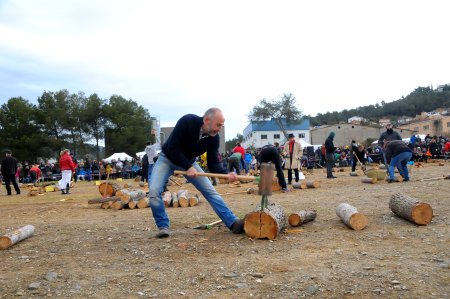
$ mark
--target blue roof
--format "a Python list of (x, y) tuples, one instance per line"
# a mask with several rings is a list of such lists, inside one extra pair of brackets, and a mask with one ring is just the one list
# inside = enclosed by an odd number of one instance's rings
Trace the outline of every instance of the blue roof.
[[(260, 131), (281, 131), (280, 127), (278, 125), (273, 118), (269, 121), (252, 121), (244, 130), (243, 135), (245, 136), (251, 132)], [(287, 131), (292, 130), (309, 130), (310, 126), (310, 120), (308, 119), (304, 119), (298, 123), (287, 124), (286, 119), (282, 119), (282, 123)]]

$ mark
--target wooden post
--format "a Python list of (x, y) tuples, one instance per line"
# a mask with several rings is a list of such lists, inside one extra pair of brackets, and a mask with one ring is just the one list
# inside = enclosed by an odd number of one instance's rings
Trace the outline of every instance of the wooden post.
[(246, 215), (244, 223), (244, 230), (250, 238), (256, 238), (260, 239), (267, 238), (271, 240), (276, 238), (281, 231), (285, 228), (286, 224), (286, 220), (287, 216), (283, 208), (279, 205), (272, 203), (265, 208), (261, 212), (261, 207), (257, 207), (255, 211), (250, 213)]
[(408, 220), (416, 224), (421, 225), (425, 225), (431, 222), (433, 215), (433, 211), (431, 206), (427, 203), (421, 202), (406, 195), (400, 193), (396, 193), (391, 196), (389, 203), (389, 207), (393, 213), (404, 219)]
[(317, 215), (317, 210), (311, 209), (307, 209), (309, 210), (302, 210), (296, 213), (291, 214), (288, 219), (289, 224), (292, 226), (299, 226), (307, 222), (314, 221)]
[(1, 237), (0, 238), (0, 249), (6, 249), (11, 246), (29, 237), (34, 233), (35, 227), (32, 225), (27, 225), (10, 233), (6, 234)]
[(368, 221), (365, 215), (358, 212), (356, 208), (346, 203), (341, 203), (336, 209), (336, 213), (339, 218), (349, 227), (355, 230), (360, 230), (364, 229), (367, 225)]
[(362, 183), (368, 183), (373, 184), (377, 183), (377, 177), (369, 178), (371, 177), (363, 177), (361, 180)]

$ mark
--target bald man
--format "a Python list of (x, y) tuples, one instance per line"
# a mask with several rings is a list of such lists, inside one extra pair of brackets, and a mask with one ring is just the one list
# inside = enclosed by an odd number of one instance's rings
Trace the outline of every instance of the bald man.
[[(210, 171), (214, 173), (221, 173), (226, 174), (227, 170), (222, 167), (222, 163), (219, 160), (219, 150), (220, 139), (218, 133), (224, 125), (225, 120), (222, 111), (217, 108), (209, 108), (202, 117), (196, 115), (188, 114), (179, 119), (173, 131), (168, 139), (162, 147), (162, 151), (152, 170), (152, 177), (149, 188), (149, 199), (150, 205), (154, 219), (159, 230), (155, 237), (158, 238), (170, 237), (170, 222), (166, 212), (162, 197), (162, 193), (164, 189), (164, 185), (175, 170), (182, 170), (187, 171), (186, 179), (197, 188), (210, 204), (214, 211), (228, 228), (234, 233), (239, 234), (243, 232), (243, 221), (235, 216), (215, 189), (210, 181), (207, 177), (197, 176), (198, 173), (203, 172), (202, 168), (195, 162), (195, 158), (207, 152), (207, 164)], [(231, 171), (228, 175), (229, 182), (236, 181), (236, 174)]]

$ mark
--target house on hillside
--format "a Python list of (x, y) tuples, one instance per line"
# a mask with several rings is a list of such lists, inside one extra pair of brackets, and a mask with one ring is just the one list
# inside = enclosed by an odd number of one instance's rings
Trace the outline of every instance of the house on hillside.
[(354, 124), (358, 124), (358, 125), (362, 123), (362, 122), (366, 122), (368, 120), (364, 118), (359, 116), (354, 116), (348, 119), (348, 123)]
[(380, 126), (384, 127), (387, 125), (385, 124), (391, 123), (391, 120), (388, 118), (383, 118), (379, 119), (379, 122), (378, 122)]
[[(250, 148), (248, 147), (258, 148), (268, 144), (273, 144), (277, 142), (282, 145), (286, 142), (286, 138), (274, 119), (266, 121), (253, 121), (244, 129), (243, 134), (244, 138), (242, 144), (243, 148)], [(305, 119), (296, 124), (288, 124), (284, 118), (282, 122), (288, 134), (290, 133), (294, 134), (295, 138), (298, 140), (302, 139), (310, 144), (310, 119)]]
[(450, 136), (450, 115), (432, 114), (428, 116), (424, 116), (422, 113), (421, 117), (407, 124), (399, 126), (399, 129), (405, 129), (412, 130), (416, 134), (429, 134), (432, 136)]

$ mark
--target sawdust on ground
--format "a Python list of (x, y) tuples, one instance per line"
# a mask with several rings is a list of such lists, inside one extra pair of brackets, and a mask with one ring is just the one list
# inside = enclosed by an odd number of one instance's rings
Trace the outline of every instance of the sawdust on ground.
[[(35, 235), (0, 253), (0, 298), (39, 298), (44, 297), (69, 298), (172, 298), (177, 297), (200, 298), (295, 298), (303, 297), (362, 298), (450, 298), (450, 244), (449, 240), (450, 180), (416, 181), (423, 178), (437, 177), (450, 173), (450, 162), (441, 167), (436, 163), (427, 163), (425, 167), (412, 169), (412, 182), (390, 184), (383, 182), (374, 185), (360, 183), (361, 177), (349, 177), (349, 167), (343, 172), (336, 172), (337, 179), (327, 180), (322, 170), (316, 170), (306, 178), (322, 181), (319, 189), (296, 190), (290, 193), (274, 193), (269, 200), (281, 204), (288, 214), (307, 208), (315, 208), (319, 213), (315, 221), (280, 235), (276, 240), (252, 240), (243, 235), (232, 235), (224, 225), (201, 231), (191, 227), (217, 220), (209, 204), (204, 201), (197, 207), (185, 208), (168, 208), (173, 236), (162, 240), (152, 238), (156, 231), (150, 208), (118, 211), (100, 209), (97, 205), (87, 205), (88, 199), (100, 197), (94, 182), (78, 182), (70, 195), (62, 195), (57, 192), (29, 198), (25, 189), (20, 196), (6, 196), (4, 187), (0, 196), (0, 235), (30, 223), (36, 227)], [(428, 203), (434, 208), (434, 218), (428, 226), (417, 226), (395, 216), (388, 208), (389, 197), (396, 192), (401, 192)], [(335, 208), (342, 202), (350, 203), (369, 218), (369, 226), (361, 231), (351, 231), (336, 217)], [(233, 211), (241, 217), (256, 207), (260, 201), (259, 195), (238, 194), (224, 197)], [(237, 191), (225, 185), (218, 185), (219, 192)], [(168, 188), (176, 192), (181, 187), (174, 185)], [(193, 189), (189, 184), (184, 184), (182, 188)], [(253, 187), (251, 183), (238, 188)]]

